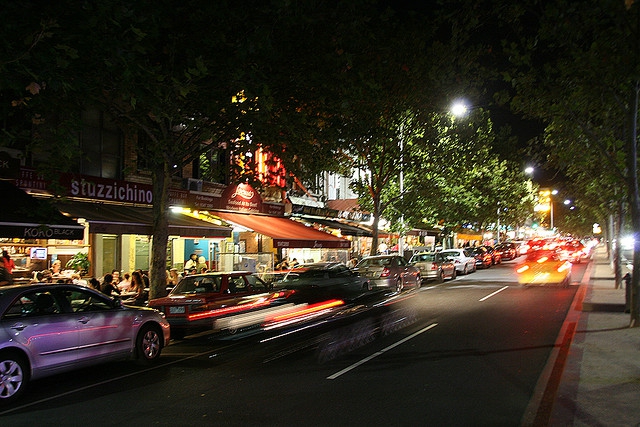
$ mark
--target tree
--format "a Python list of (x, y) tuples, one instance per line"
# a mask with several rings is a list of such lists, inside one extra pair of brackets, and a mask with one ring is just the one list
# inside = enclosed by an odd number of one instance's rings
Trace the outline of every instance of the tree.
[[(515, 67), (503, 75), (518, 93), (511, 101), (513, 107), (531, 116), (544, 120), (550, 127), (551, 132), (547, 134), (546, 143), (553, 147), (557, 163), (574, 177), (585, 179), (585, 187), (596, 188), (607, 200), (600, 204), (612, 213), (618, 204), (621, 186), (625, 188), (624, 194), (630, 210), (636, 245), (634, 251), (634, 272), (640, 268), (640, 198), (638, 192), (637, 159), (637, 117), (640, 59), (637, 47), (639, 31), (638, 22), (639, 6), (633, 2), (610, 0), (584, 7), (580, 2), (543, 2), (533, 1), (526, 4), (506, 5), (501, 11), (504, 27), (509, 27), (518, 38), (504, 42), (504, 51)], [(632, 283), (631, 326), (640, 325), (640, 276), (634, 273)], [(586, 176), (578, 170), (583, 167), (591, 169), (592, 175)], [(598, 160), (595, 164), (584, 162)]]

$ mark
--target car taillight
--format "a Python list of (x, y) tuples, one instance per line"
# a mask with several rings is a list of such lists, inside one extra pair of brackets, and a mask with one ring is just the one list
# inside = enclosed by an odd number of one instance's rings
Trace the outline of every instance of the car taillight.
[(518, 268), (517, 268), (516, 272), (518, 273), (522, 273), (530, 268), (529, 267), (528, 265), (524, 265), (522, 266)]
[(382, 271), (380, 275), (380, 277), (389, 277), (390, 275), (390, 271), (389, 269), (385, 267)]
[(431, 270), (438, 270), (438, 265), (436, 263), (432, 263), (431, 268)]

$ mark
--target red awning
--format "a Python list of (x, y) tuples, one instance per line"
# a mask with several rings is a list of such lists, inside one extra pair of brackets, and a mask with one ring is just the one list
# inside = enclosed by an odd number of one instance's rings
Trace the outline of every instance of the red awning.
[(286, 218), (251, 214), (243, 214), (223, 212), (211, 212), (227, 222), (241, 226), (272, 238), (273, 242), (275, 248), (340, 248), (349, 249), (351, 244), (349, 240), (343, 239), (333, 235), (323, 232)]

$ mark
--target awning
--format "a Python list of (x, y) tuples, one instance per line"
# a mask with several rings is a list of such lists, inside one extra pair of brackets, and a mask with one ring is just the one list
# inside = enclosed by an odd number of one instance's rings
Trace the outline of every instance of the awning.
[(9, 182), (0, 180), (0, 193), (3, 197), (4, 205), (0, 212), (0, 238), (40, 239), (79, 240), (84, 239), (84, 227), (71, 218), (67, 217), (57, 210), (47, 201), (33, 197)]
[[(90, 225), (89, 231), (93, 233), (114, 234), (120, 235), (125, 234), (151, 235), (153, 219), (152, 208), (72, 201), (57, 203), (59, 209), (74, 218), (84, 218)], [(231, 228), (199, 220), (177, 212), (169, 211), (169, 234), (185, 237), (204, 238), (225, 238), (231, 236)]]
[(273, 238), (274, 248), (350, 248), (350, 241), (312, 228), (287, 218), (249, 214), (242, 214), (223, 212), (213, 212), (211, 213), (230, 223), (238, 225), (258, 233)]
[(314, 223), (330, 228), (340, 230), (341, 234), (348, 236), (353, 236), (372, 237), (371, 231), (360, 227), (354, 224), (349, 224), (338, 221), (323, 219), (301, 218), (305, 222), (310, 223)]

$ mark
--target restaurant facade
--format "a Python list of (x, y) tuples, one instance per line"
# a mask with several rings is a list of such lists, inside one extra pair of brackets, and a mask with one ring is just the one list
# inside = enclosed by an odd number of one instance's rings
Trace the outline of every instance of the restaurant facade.
[[(228, 186), (210, 183), (196, 189), (180, 188), (181, 180), (169, 192), (169, 238), (167, 252), (167, 268), (177, 268), (180, 272), (191, 254), (197, 254), (199, 267), (219, 270), (246, 269), (256, 271), (271, 271), (278, 260), (296, 258), (300, 261), (347, 260), (351, 245), (349, 240), (292, 220), (285, 216), (286, 203), (265, 202), (259, 193), (247, 183)], [(73, 239), (62, 239), (58, 236), (54, 239), (25, 240), (14, 237), (8, 246), (10, 253), (19, 254), (17, 248), (46, 247), (47, 259), (38, 261), (37, 268), (48, 268), (54, 260), (60, 259), (64, 264), (78, 252), (86, 253), (91, 263), (90, 276), (101, 276), (113, 270), (128, 272), (138, 269), (148, 270), (151, 254), (153, 194), (151, 184), (73, 174), (60, 174), (57, 191), (61, 198), (52, 199), (48, 183), (32, 170), (23, 167), (14, 183), (16, 187), (51, 201), (65, 219), (74, 223), (76, 232)]]

